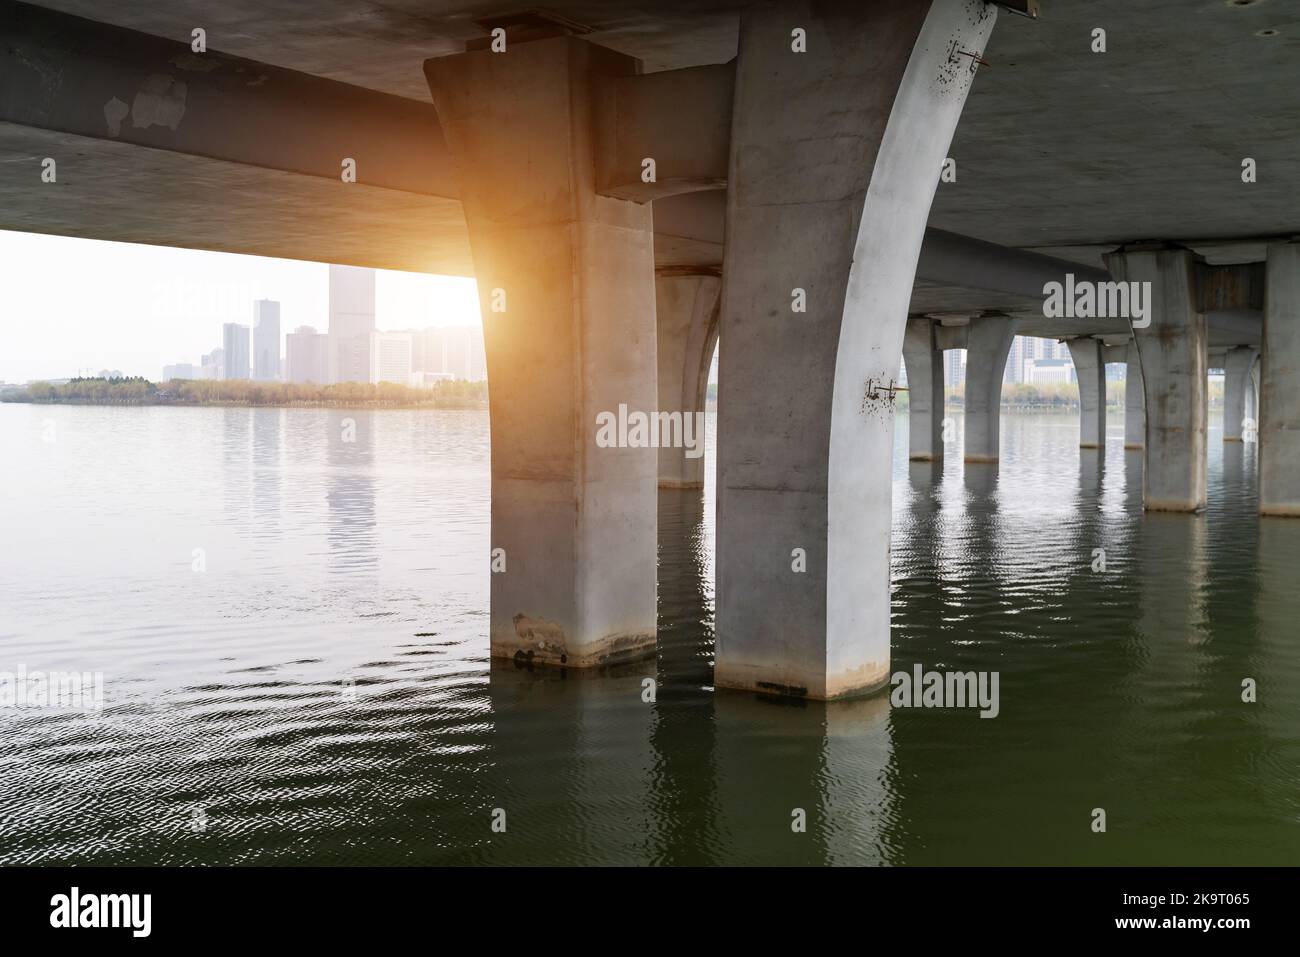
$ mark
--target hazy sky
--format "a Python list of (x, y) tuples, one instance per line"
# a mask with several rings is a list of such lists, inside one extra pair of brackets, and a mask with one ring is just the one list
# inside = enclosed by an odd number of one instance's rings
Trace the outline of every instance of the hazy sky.
[[(223, 322), (252, 323), (254, 299), (267, 298), (281, 302), (281, 335), (305, 324), (324, 332), (328, 324), (328, 266), (317, 263), (4, 231), (0, 230), (0, 382), (21, 382), (41, 378), (61, 378), (108, 369), (158, 380), (165, 364), (199, 361), (201, 355), (221, 346)], [(419, 328), (431, 325), (480, 325), (476, 287), (471, 279), (376, 270), (376, 322), (379, 329)]]

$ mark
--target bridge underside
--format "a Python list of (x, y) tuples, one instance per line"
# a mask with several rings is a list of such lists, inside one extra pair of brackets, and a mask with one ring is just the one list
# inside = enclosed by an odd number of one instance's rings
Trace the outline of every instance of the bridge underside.
[[(251, 0), (108, 6), (88, 0), (0, 1), (0, 228), (464, 276), (478, 279), (492, 384), (493, 538), (510, 556), (493, 583), (492, 652), (573, 666), (599, 665), (654, 650), (655, 486), (698, 487), (702, 477), (686, 456), (600, 443), (595, 423), (612, 410), (699, 413), (707, 359), (720, 342), (717, 683), (825, 699), (878, 687), (889, 666), (889, 482), (876, 473), (892, 447), (894, 381), (903, 355), (911, 378), (913, 456), (940, 457), (941, 350), (969, 350), (965, 457), (996, 468), (1001, 373), (1015, 334), (1067, 339), (1081, 377), (1081, 446), (1104, 444), (1104, 364), (1126, 361), (1131, 383), (1126, 445), (1144, 447), (1147, 507), (1186, 512), (1205, 507), (1206, 368), (1228, 369), (1233, 439), (1259, 434), (1262, 512), (1300, 513), (1300, 264), (1294, 194), (1300, 179), (1300, 106), (1287, 39), (1300, 36), (1300, 18), (1277, 5), (1163, 0), (1053, 5), (1036, 21), (981, 0), (698, 2), (562, 2), (513, 14), (487, 2), (321, 0), (306, 19)], [(1066, 279), (1150, 284), (1149, 316), (1063, 319), (1044, 314), (1044, 284)], [(1261, 356), (1258, 423), (1252, 412), (1255, 355)], [(197, 26), (211, 48), (190, 47)]]

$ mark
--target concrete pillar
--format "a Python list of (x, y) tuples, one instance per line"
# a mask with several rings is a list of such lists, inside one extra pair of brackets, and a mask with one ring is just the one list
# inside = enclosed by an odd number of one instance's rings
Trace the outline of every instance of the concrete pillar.
[(1075, 338), (1067, 341), (1075, 369), (1080, 401), (1080, 448), (1104, 448), (1106, 433), (1106, 389), (1105, 366), (1103, 359), (1103, 344), (1099, 340), (1088, 338)]
[(1260, 512), (1265, 515), (1300, 516), (1300, 243), (1270, 245), (1267, 256), (1258, 438)]
[(490, 625), (491, 655), (583, 668), (652, 654), (656, 630), (656, 448), (598, 446), (598, 416), (616, 415), (621, 407), (653, 417), (656, 406), (656, 326), (651, 207), (595, 194), (590, 116), (593, 92), (610, 77), (634, 73), (637, 61), (571, 37), (510, 44), (507, 52), (477, 51), (426, 61), (425, 69), (435, 107), (456, 164), (480, 297), (490, 380), (493, 563)]
[[(991, 5), (950, 0), (865, 4), (852, 0), (758, 3), (742, 14), (733, 108), (720, 349), (715, 684), (819, 699), (866, 693), (887, 685), (890, 659), (890, 590), (891, 468), (895, 387), (915, 269), (940, 169), (972, 80), (971, 57), (953, 55), (953, 49), (981, 52), (997, 13)], [(794, 30), (806, 36), (806, 53), (791, 50)]]
[(1125, 429), (1124, 448), (1129, 449), (1141, 449), (1145, 447), (1145, 397), (1141, 366), (1136, 345), (1130, 344), (1127, 350), (1127, 358), (1125, 400)]
[(671, 266), (659, 271), (655, 282), (657, 322), (658, 408), (661, 413), (681, 416), (683, 435), (691, 441), (660, 448), (658, 452), (658, 483), (661, 488), (703, 489), (704, 484), (704, 431), (702, 418), (705, 406), (708, 375), (717, 341), (721, 286), (718, 271), (706, 272), (690, 269), (684, 272)]
[(1254, 425), (1250, 435), (1244, 437), (1248, 440), (1253, 440), (1257, 432), (1259, 417), (1259, 403), (1260, 374), (1261, 357), (1257, 349), (1254, 354), (1250, 371), (1246, 395), (1247, 410), (1246, 416)]
[(965, 438), (964, 461), (974, 463), (998, 462), (1000, 445), (1000, 403), (1006, 363), (1015, 333), (1015, 321), (1007, 317), (991, 316), (973, 318), (968, 329), (965, 393)]
[(1207, 411), (1207, 325), (1205, 315), (1196, 310), (1192, 254), (1185, 248), (1120, 252), (1105, 257), (1116, 281), (1149, 283), (1151, 313), (1148, 327), (1134, 329), (1144, 380), (1146, 424), (1145, 436), (1144, 507), (1152, 511), (1196, 511), (1205, 507), (1207, 483), (1206, 435)]
[(936, 347), (932, 323), (928, 318), (918, 318), (907, 321), (903, 344), (903, 355), (907, 371), (909, 407), (909, 459), (913, 461), (941, 460), (943, 456), (942, 422), (944, 415), (944, 383), (943, 352)]
[(1241, 442), (1243, 438), (1243, 424), (1250, 415), (1248, 393), (1253, 391), (1250, 378), (1255, 358), (1255, 350), (1247, 345), (1228, 349), (1224, 362), (1224, 393), (1223, 442)]

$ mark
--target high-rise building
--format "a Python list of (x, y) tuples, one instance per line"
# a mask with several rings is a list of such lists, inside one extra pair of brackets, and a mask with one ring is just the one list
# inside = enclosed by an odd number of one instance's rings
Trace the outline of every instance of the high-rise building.
[(329, 338), (326, 334), (318, 333), (313, 326), (301, 326), (286, 336), (286, 354), (285, 371), (287, 382), (324, 384), (328, 382), (329, 368)]
[(218, 347), (208, 354), (204, 354), (201, 358), (201, 363), (196, 377), (200, 379), (215, 380), (223, 378), (224, 366), (224, 350)]
[(945, 375), (945, 387), (958, 388), (965, 383), (965, 371), (966, 349), (950, 349), (945, 351), (944, 359)]
[(264, 299), (254, 301), (253, 349), (253, 367), (254, 375), (257, 380), (268, 381), (277, 380), (280, 376), (280, 305), (278, 301)]
[(369, 353), (371, 360), (369, 379), (371, 383), (389, 382), (404, 385), (409, 385), (412, 369), (412, 334), (403, 332), (373, 332), (371, 336)]
[(453, 379), (469, 381), (481, 381), (486, 379), (486, 365), (482, 329), (466, 326), (446, 326), (442, 327), (430, 327), (415, 335), (416, 344), (413, 348), (413, 371), (436, 373), (448, 373)]
[(190, 363), (178, 363), (171, 365), (165, 365), (163, 368), (163, 373), (162, 377), (164, 381), (175, 379), (189, 380), (197, 377), (195, 367)]
[(330, 382), (370, 382), (371, 364), (370, 347), (372, 334), (375, 330), (375, 273), (373, 269), (330, 264), (329, 269), (329, 362)]
[(250, 375), (250, 327), (234, 323), (224, 323), (223, 328), (223, 351), (224, 357), (222, 378), (229, 380), (248, 379)]

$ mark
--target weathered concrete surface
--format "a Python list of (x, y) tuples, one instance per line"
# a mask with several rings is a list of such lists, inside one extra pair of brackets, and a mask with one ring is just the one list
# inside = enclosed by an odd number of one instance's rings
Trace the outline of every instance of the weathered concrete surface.
[(230, 55), (215, 48), (193, 53), (188, 30), (180, 37), (159, 37), (19, 3), (4, 3), (0, 15), (0, 119), (15, 124), (324, 178), (341, 184), (341, 160), (351, 157), (356, 163), (358, 184), (454, 199), (459, 194), (455, 171), (435, 115), (426, 103)]
[(636, 62), (578, 40), (561, 38), (514, 45), (506, 55), (483, 51), (427, 61), (425, 67), (433, 99), (457, 165), (482, 309), (489, 372), (492, 458), (492, 548), (504, 549), (505, 569), (491, 574), (491, 654), (580, 667), (609, 663), (653, 652), (656, 631), (656, 459), (655, 448), (600, 448), (596, 442), (598, 414), (627, 408), (652, 413), (656, 407), (654, 267), (650, 208), (595, 193), (590, 101), (595, 84), (636, 71)]
[[(0, 229), (423, 272), (472, 275), (472, 264), (460, 201), (283, 171), (0, 122)], [(57, 159), (57, 182), (44, 185), (39, 178), (44, 156)]]
[[(597, 189), (603, 194), (645, 202), (685, 192), (723, 188), (726, 184), (734, 71), (730, 64), (703, 67), (620, 78), (605, 86), (599, 93), (595, 120)], [(653, 180), (644, 162), (653, 161)]]
[(1106, 391), (1105, 364), (1103, 360), (1103, 344), (1098, 339), (1078, 338), (1067, 342), (1075, 368), (1080, 400), (1080, 448), (1104, 448), (1106, 433)]
[(1258, 439), (1260, 512), (1265, 515), (1300, 516), (1300, 243), (1271, 245), (1268, 251), (1264, 341), (1261, 362), (1260, 412)]
[(986, 316), (973, 319), (967, 331), (967, 353), (964, 428), (964, 461), (972, 463), (992, 463), (998, 461), (1000, 454), (1000, 412), (1001, 394), (1007, 359), (1012, 341), (1017, 332), (1016, 322), (1008, 317)]
[(1246, 345), (1228, 350), (1224, 360), (1224, 391), (1223, 442), (1241, 442), (1246, 420), (1251, 414), (1248, 396), (1253, 390), (1251, 376), (1257, 352)]
[(1247, 403), (1247, 417), (1256, 424), (1256, 435), (1250, 438), (1257, 438), (1257, 433), (1259, 418), (1259, 393), (1261, 373), (1261, 356), (1259, 350), (1256, 350), (1254, 360), (1251, 367), (1246, 399)]
[[(939, 169), (973, 77), (970, 58), (953, 54), (953, 44), (980, 51), (997, 14), (981, 2), (911, 0), (887, 5), (850, 2), (757, 4), (742, 20), (731, 142), (720, 356), (717, 548), (716, 685), (828, 699), (877, 690), (888, 681), (890, 648), (889, 552), (893, 407), (909, 295)], [(791, 52), (793, 28), (807, 30), (807, 53)]]
[(1127, 361), (1125, 395), (1125, 449), (1143, 449), (1145, 445), (1145, 395), (1140, 361), (1136, 345), (1130, 344), (1127, 350)]
[(708, 375), (718, 338), (721, 280), (718, 273), (661, 269), (656, 278), (658, 412), (681, 416), (683, 430), (689, 429), (699, 445), (693, 450), (684, 444), (658, 450), (658, 483), (660, 488), (704, 488), (704, 458), (702, 454), (704, 437), (702, 423), (695, 425), (705, 409)]
[(1151, 282), (1151, 319), (1149, 327), (1134, 330), (1144, 381), (1146, 426), (1145, 435), (1144, 507), (1154, 511), (1196, 511), (1205, 507), (1207, 499), (1206, 433), (1208, 408), (1207, 323), (1204, 314), (1196, 312), (1192, 254), (1188, 249), (1170, 249), (1116, 252), (1107, 258), (1112, 274), (1120, 281)]
[(903, 355), (907, 373), (909, 408), (909, 459), (913, 461), (941, 460), (943, 455), (942, 425), (945, 401), (944, 385), (943, 352), (936, 346), (932, 320), (922, 317), (907, 321), (903, 344)]

